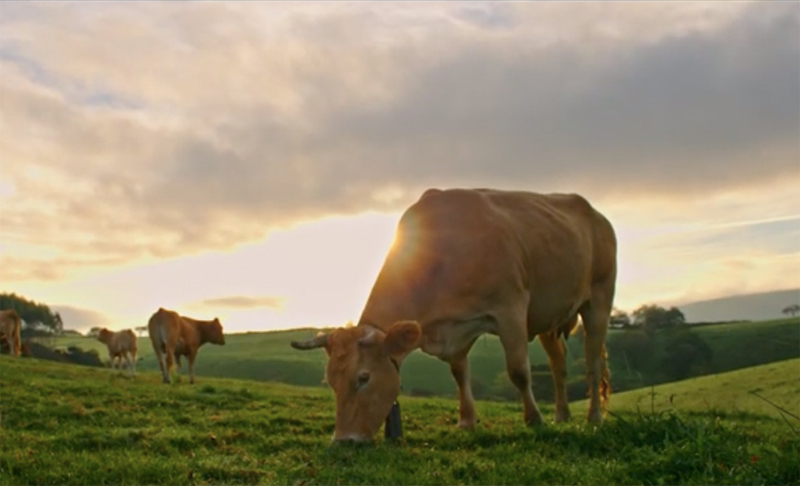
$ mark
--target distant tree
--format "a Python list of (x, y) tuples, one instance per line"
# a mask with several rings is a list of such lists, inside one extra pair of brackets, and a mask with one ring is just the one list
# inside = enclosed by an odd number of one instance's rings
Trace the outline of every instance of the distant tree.
[(633, 311), (633, 326), (640, 327), (648, 334), (652, 334), (660, 330), (667, 329), (682, 325), (686, 323), (684, 314), (676, 307), (672, 307), (668, 309), (652, 304), (648, 305), (643, 305)]
[(644, 372), (654, 367), (654, 353), (655, 347), (654, 338), (647, 334), (642, 329), (622, 333), (607, 343), (609, 358), (617, 363), (620, 368), (630, 372)]
[(713, 357), (713, 352), (706, 342), (698, 335), (693, 333), (687, 326), (670, 332), (665, 347), (665, 355), (661, 362), (661, 367), (666, 376), (674, 381), (704, 374), (710, 371)]
[(87, 334), (88, 337), (96, 337), (98, 336), (100, 331), (103, 328), (99, 327), (92, 327)]
[(619, 328), (626, 329), (632, 327), (632, 322), (629, 315), (625, 312), (619, 309), (614, 308), (611, 313), (609, 325), (613, 328)]
[(555, 390), (551, 371), (549, 365), (545, 363), (531, 365), (531, 385), (536, 398), (545, 402), (554, 402), (555, 396)]
[(142, 334), (148, 330), (148, 327), (146, 326), (139, 326), (135, 328), (135, 331), (138, 333), (139, 337), (142, 337)]
[(800, 304), (794, 304), (784, 308), (782, 311), (783, 314), (789, 315), (794, 318), (796, 314), (800, 313)]
[(0, 296), (0, 309), (14, 309), (24, 322), (23, 327), (29, 327), (38, 331), (44, 331), (52, 333), (60, 333), (63, 329), (63, 321), (58, 313), (53, 313), (47, 305), (29, 300), (13, 293), (2, 293)]

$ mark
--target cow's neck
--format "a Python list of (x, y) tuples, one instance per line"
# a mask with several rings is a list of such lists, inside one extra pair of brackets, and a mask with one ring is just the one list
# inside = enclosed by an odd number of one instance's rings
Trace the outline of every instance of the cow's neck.
[[(371, 322), (372, 321), (365, 320), (362, 316), (362, 320), (359, 321), (358, 327), (368, 327), (376, 330), (385, 334), (388, 330), (388, 326), (382, 327)], [(390, 360), (399, 373), (401, 364), (407, 355), (411, 353), (413, 349), (406, 353), (396, 356), (390, 356)]]
[(206, 343), (210, 341), (207, 337), (208, 333), (207, 331), (209, 326), (213, 321), (202, 321), (196, 320), (197, 325), (199, 337), (199, 346)]
[(384, 282), (377, 282), (366, 303), (357, 325), (369, 325), (385, 332), (396, 322), (407, 320), (420, 320), (423, 316), (421, 302), (416, 298), (412, 286), (400, 284), (390, 285)]

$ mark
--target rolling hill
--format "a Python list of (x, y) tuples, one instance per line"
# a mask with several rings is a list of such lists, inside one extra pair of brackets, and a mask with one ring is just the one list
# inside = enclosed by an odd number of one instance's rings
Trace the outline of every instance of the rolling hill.
[[(225, 346), (203, 345), (196, 364), (197, 376), (207, 376), (250, 379), (306, 386), (324, 386), (322, 382), (326, 358), (323, 350), (298, 351), (290, 347), (290, 341), (312, 337), (317, 333), (313, 328), (299, 330), (233, 334), (227, 336)], [(723, 324), (698, 327), (692, 330), (707, 342), (714, 356), (709, 372), (721, 372), (800, 356), (800, 318), (770, 321)], [(479, 398), (500, 398), (517, 397), (506, 376), (502, 349), (498, 339), (492, 336), (484, 336), (477, 341), (470, 354), (470, 361), (474, 395)], [(455, 397), (455, 385), (446, 364), (417, 350), (405, 360), (401, 369), (404, 395)], [(664, 381), (664, 377), (643, 375), (631, 382), (622, 380), (630, 372), (618, 356), (610, 354), (612, 388), (620, 390)], [(580, 376), (583, 370), (582, 347), (579, 336), (573, 336), (567, 342), (570, 371), (578, 396), (583, 396), (585, 387)], [(63, 347), (74, 345), (86, 349), (94, 349), (106, 360), (106, 346), (92, 338), (70, 336), (54, 338), (52, 344)], [(139, 370), (158, 370), (149, 339), (144, 337), (138, 340), (141, 359)], [(531, 364), (542, 366), (546, 364), (546, 357), (538, 342), (534, 341), (528, 346)], [(608, 338), (609, 348), (613, 350), (614, 342), (624, 338), (629, 331), (611, 331)], [(549, 385), (551, 379), (548, 375), (535, 378), (535, 384)], [(664, 345), (657, 340), (656, 353)]]
[(670, 304), (679, 307), (684, 314), (688, 322), (717, 322), (721, 321), (760, 320), (776, 319), (782, 317), (781, 311), (790, 304), (800, 304), (800, 288), (758, 293), (736, 295), (715, 299), (692, 302), (681, 302)]
[[(586, 402), (572, 404), (575, 421), (527, 428), (521, 422), (520, 403), (477, 402), (480, 421), (474, 433), (456, 430), (457, 402), (451, 399), (402, 397), (404, 437), (398, 444), (379, 439), (375, 447), (329, 447), (333, 424), (333, 396), (322, 389), (206, 377), (198, 384), (161, 385), (155, 372), (144, 372), (132, 380), (110, 374), (108, 370), (0, 355), (0, 441), (0, 484), (18, 485), (147, 484), (194, 485), (231, 484), (553, 484), (797, 484), (800, 480), (797, 464), (800, 437), (772, 411), (743, 399), (727, 407), (724, 398), (744, 395), (752, 384), (773, 398), (788, 397), (785, 407), (797, 406), (797, 382), (790, 379), (800, 359), (720, 375), (714, 379), (696, 379), (656, 389), (657, 396), (678, 393), (675, 408), (665, 413), (637, 410), (638, 391), (612, 396), (611, 415), (601, 427), (588, 426), (580, 419)], [(700, 397), (718, 399), (710, 407)], [(553, 411), (542, 407), (548, 420)]]

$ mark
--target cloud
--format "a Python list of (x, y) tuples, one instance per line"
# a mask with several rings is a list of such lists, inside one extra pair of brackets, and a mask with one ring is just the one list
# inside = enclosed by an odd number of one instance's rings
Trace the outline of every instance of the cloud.
[(53, 312), (59, 313), (64, 324), (64, 328), (83, 332), (87, 331), (93, 327), (105, 327), (114, 328), (113, 324), (108, 316), (94, 310), (65, 305), (51, 305), (50, 307)]
[(273, 310), (280, 310), (283, 306), (285, 300), (283, 297), (269, 296), (262, 296), (258, 297), (248, 296), (230, 296), (226, 297), (212, 298), (187, 304), (186, 307), (211, 309), (216, 308), (222, 308), (240, 310), (246, 309), (265, 308)]
[[(686, 208), (738, 191), (758, 192), (762, 201), (774, 201), (771, 186), (800, 183), (800, 61), (800, 19), (795, 4), (697, 3), (598, 6), (590, 4), (390, 4), (298, 4), (149, 3), (141, 4), (12, 4), (0, 5), (0, 95), (4, 101), (0, 125), (3, 186), (0, 222), (4, 239), (15, 245), (40, 245), (50, 249), (46, 257), (2, 251), (0, 265), (15, 279), (59, 278), (80, 267), (139, 263), (220, 249), (261, 240), (270, 230), (335, 214), (400, 210), (430, 186), (484, 186), (580, 192), (610, 208), (657, 197), (678, 207), (664, 217), (684, 217)], [(777, 208), (758, 217), (776, 216)]]

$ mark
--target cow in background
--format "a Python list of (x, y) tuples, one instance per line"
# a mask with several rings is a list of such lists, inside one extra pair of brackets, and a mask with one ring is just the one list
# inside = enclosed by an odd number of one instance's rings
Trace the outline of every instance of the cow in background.
[(183, 355), (187, 357), (189, 371), (190, 383), (194, 384), (194, 365), (199, 348), (206, 343), (221, 345), (225, 344), (222, 325), (217, 318), (209, 321), (198, 320), (180, 315), (176, 312), (162, 308), (159, 308), (150, 318), (148, 324), (148, 331), (155, 354), (162, 372), (162, 383), (170, 383), (172, 370), (177, 356)]
[(135, 369), (136, 365), (138, 348), (137, 339), (133, 331), (129, 329), (116, 332), (103, 328), (98, 332), (97, 339), (107, 345), (112, 372), (118, 366), (119, 370), (122, 370), (123, 360), (130, 371), (131, 375), (135, 375)]
[(15, 356), (19, 357), (21, 353), (21, 340), (20, 336), (21, 320), (15, 309), (0, 310), (0, 339), (6, 343), (9, 349), (9, 352)]

